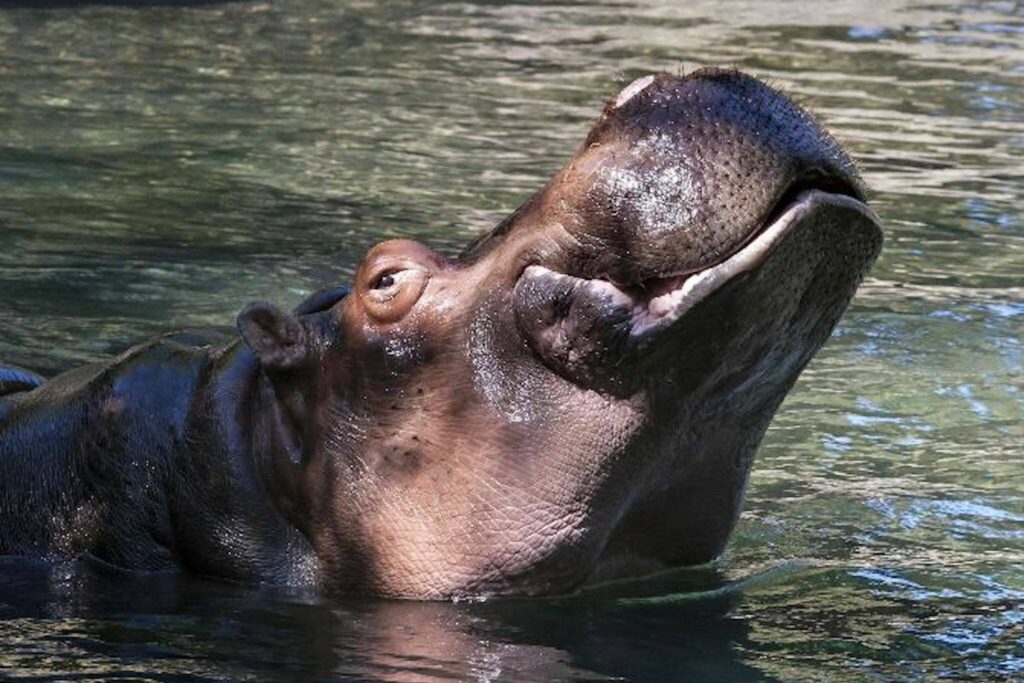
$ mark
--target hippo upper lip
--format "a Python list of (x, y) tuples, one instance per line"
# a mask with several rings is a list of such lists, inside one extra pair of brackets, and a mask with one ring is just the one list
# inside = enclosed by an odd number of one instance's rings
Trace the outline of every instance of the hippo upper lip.
[(816, 170), (804, 175), (790, 184), (782, 193), (760, 222), (760, 226), (749, 234), (747, 238), (731, 251), (720, 258), (717, 264), (709, 264), (703, 267), (665, 275), (649, 279), (642, 284), (641, 289), (652, 299), (669, 290), (677, 288), (685, 278), (710, 269), (728, 260), (746, 248), (798, 203), (802, 195), (814, 191), (824, 194), (847, 197), (866, 207), (866, 191), (857, 177), (834, 177)]
[(524, 272), (524, 276), (556, 275), (573, 279), (599, 290), (622, 306), (631, 306), (633, 323), (631, 337), (645, 337), (672, 324), (698, 303), (707, 298), (728, 281), (759, 266), (772, 252), (774, 248), (804, 216), (823, 204), (832, 204), (863, 214), (877, 225), (878, 220), (872, 209), (861, 200), (859, 190), (854, 197), (845, 187), (839, 187), (837, 192), (820, 189), (806, 189), (798, 185), (796, 191), (785, 193), (783, 200), (757, 231), (734, 252), (713, 265), (694, 272), (686, 272), (648, 280), (640, 287), (621, 286), (603, 278), (581, 278), (559, 273), (538, 265), (529, 266)]
[(858, 178), (832, 176), (814, 170), (796, 180), (786, 188), (760, 222), (760, 226), (751, 232), (746, 239), (714, 263), (705, 266), (658, 276), (647, 280), (640, 287), (651, 299), (681, 285), (683, 280), (689, 276), (712, 268), (728, 260), (754, 242), (766, 230), (797, 204), (802, 197), (811, 191), (818, 191), (818, 193), (849, 198), (866, 207), (866, 194), (863, 186)]
[(775, 247), (803, 217), (820, 205), (825, 203), (844, 207), (865, 215), (877, 225), (878, 220), (873, 211), (860, 199), (851, 196), (817, 189), (800, 191), (793, 200), (785, 205), (777, 216), (765, 223), (746, 244), (729, 257), (715, 265), (684, 277), (675, 279), (674, 286), (646, 301), (646, 315), (639, 320), (633, 334), (641, 334), (675, 321), (695, 305), (709, 296), (721, 286), (738, 275), (756, 268), (771, 254)]

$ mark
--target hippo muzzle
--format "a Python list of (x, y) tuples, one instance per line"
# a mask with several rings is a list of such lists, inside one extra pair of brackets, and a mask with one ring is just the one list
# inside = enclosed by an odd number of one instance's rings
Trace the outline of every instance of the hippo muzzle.
[[(724, 288), (732, 292), (721, 297), (758, 296), (767, 311), (773, 299), (793, 296), (797, 289), (808, 311), (840, 313), (849, 300), (832, 290), (852, 292), (882, 246), (878, 219), (864, 201), (864, 189), (851, 160), (813, 119), (774, 90), (739, 72), (704, 69), (682, 79), (664, 75), (639, 78), (610, 103), (574, 160), (497, 233), (512, 241), (518, 233), (555, 233), (537, 245), (515, 286), (514, 305), (520, 327), (534, 350), (550, 368), (583, 385), (619, 392), (634, 392), (652, 370), (636, 373), (641, 367), (666, 363), (658, 347), (684, 343), (687, 314)], [(788, 264), (754, 293), (736, 283), (771, 259)], [(544, 243), (560, 238), (569, 245), (550, 248)], [(735, 321), (753, 331), (755, 319)], [(494, 248), (485, 241), (476, 250)]]

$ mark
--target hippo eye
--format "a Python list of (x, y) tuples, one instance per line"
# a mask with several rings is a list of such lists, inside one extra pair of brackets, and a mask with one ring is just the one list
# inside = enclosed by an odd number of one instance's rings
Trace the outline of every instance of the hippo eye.
[[(372, 254), (366, 258), (370, 261), (361, 267), (356, 279), (360, 282), (359, 299), (366, 311), (375, 322), (388, 324), (397, 321), (410, 311), (422, 295), (431, 276), (431, 263), (421, 264), (405, 254), (389, 254), (385, 253), (380, 255)], [(405, 243), (398, 243), (398, 247)]]
[(377, 277), (377, 278), (371, 285), (370, 289), (386, 289), (392, 287), (395, 283), (394, 272), (386, 272)]

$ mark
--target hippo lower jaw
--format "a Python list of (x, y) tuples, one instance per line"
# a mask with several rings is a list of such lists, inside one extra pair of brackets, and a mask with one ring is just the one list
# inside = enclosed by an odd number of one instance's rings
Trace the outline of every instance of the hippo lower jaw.
[[(517, 319), (531, 346), (547, 365), (577, 383), (605, 385), (599, 366), (611, 358), (617, 367), (631, 355), (646, 352), (698, 304), (708, 299), (727, 283), (763, 264), (788, 237), (821, 229), (824, 224), (840, 224), (846, 229), (861, 230), (864, 244), (876, 243), (880, 230), (877, 216), (866, 204), (851, 195), (817, 189), (800, 191), (791, 202), (783, 204), (738, 250), (717, 264), (699, 271), (654, 279), (635, 287), (621, 286), (602, 278), (582, 278), (554, 271), (539, 265), (527, 266), (517, 283), (514, 292)], [(834, 254), (830, 258), (843, 259), (848, 255)]]

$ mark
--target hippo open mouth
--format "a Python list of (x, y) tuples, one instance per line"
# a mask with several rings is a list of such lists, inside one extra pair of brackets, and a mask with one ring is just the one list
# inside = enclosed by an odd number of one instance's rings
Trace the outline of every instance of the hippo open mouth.
[[(589, 381), (602, 359), (594, 357), (596, 350), (614, 358), (603, 359), (621, 366), (623, 358), (646, 350), (673, 326), (678, 324), (688, 311), (709, 297), (731, 280), (757, 268), (787, 239), (800, 239), (797, 233), (838, 225), (861, 225), (869, 234), (876, 231), (877, 216), (861, 199), (861, 191), (851, 185), (845, 192), (803, 188), (794, 196), (790, 191), (749, 239), (720, 261), (699, 270), (649, 279), (634, 285), (620, 285), (603, 278), (582, 278), (554, 271), (539, 265), (527, 266), (516, 285), (516, 312), (533, 348), (549, 366), (582, 383)], [(837, 179), (832, 185), (842, 185)]]
[(357, 270), (351, 290), (339, 287), (315, 294), (290, 314), (267, 302), (250, 303), (238, 316), (239, 341), (222, 346), (190, 346), (166, 339), (134, 348), (111, 362), (66, 373), (43, 384), (10, 371), (0, 402), (0, 553), (89, 555), (113, 566), (142, 570), (179, 567), (236, 581), (313, 584), (330, 589), (419, 598), (564, 593), (586, 582), (710, 560), (721, 553), (739, 514), (752, 459), (774, 413), (806, 364), (825, 342), (881, 248), (882, 234), (851, 160), (816, 121), (781, 93), (737, 71), (702, 69), (682, 77), (663, 74), (638, 79), (608, 104), (573, 159), (517, 211), (453, 260), (409, 240), (386, 241), (370, 250)]

